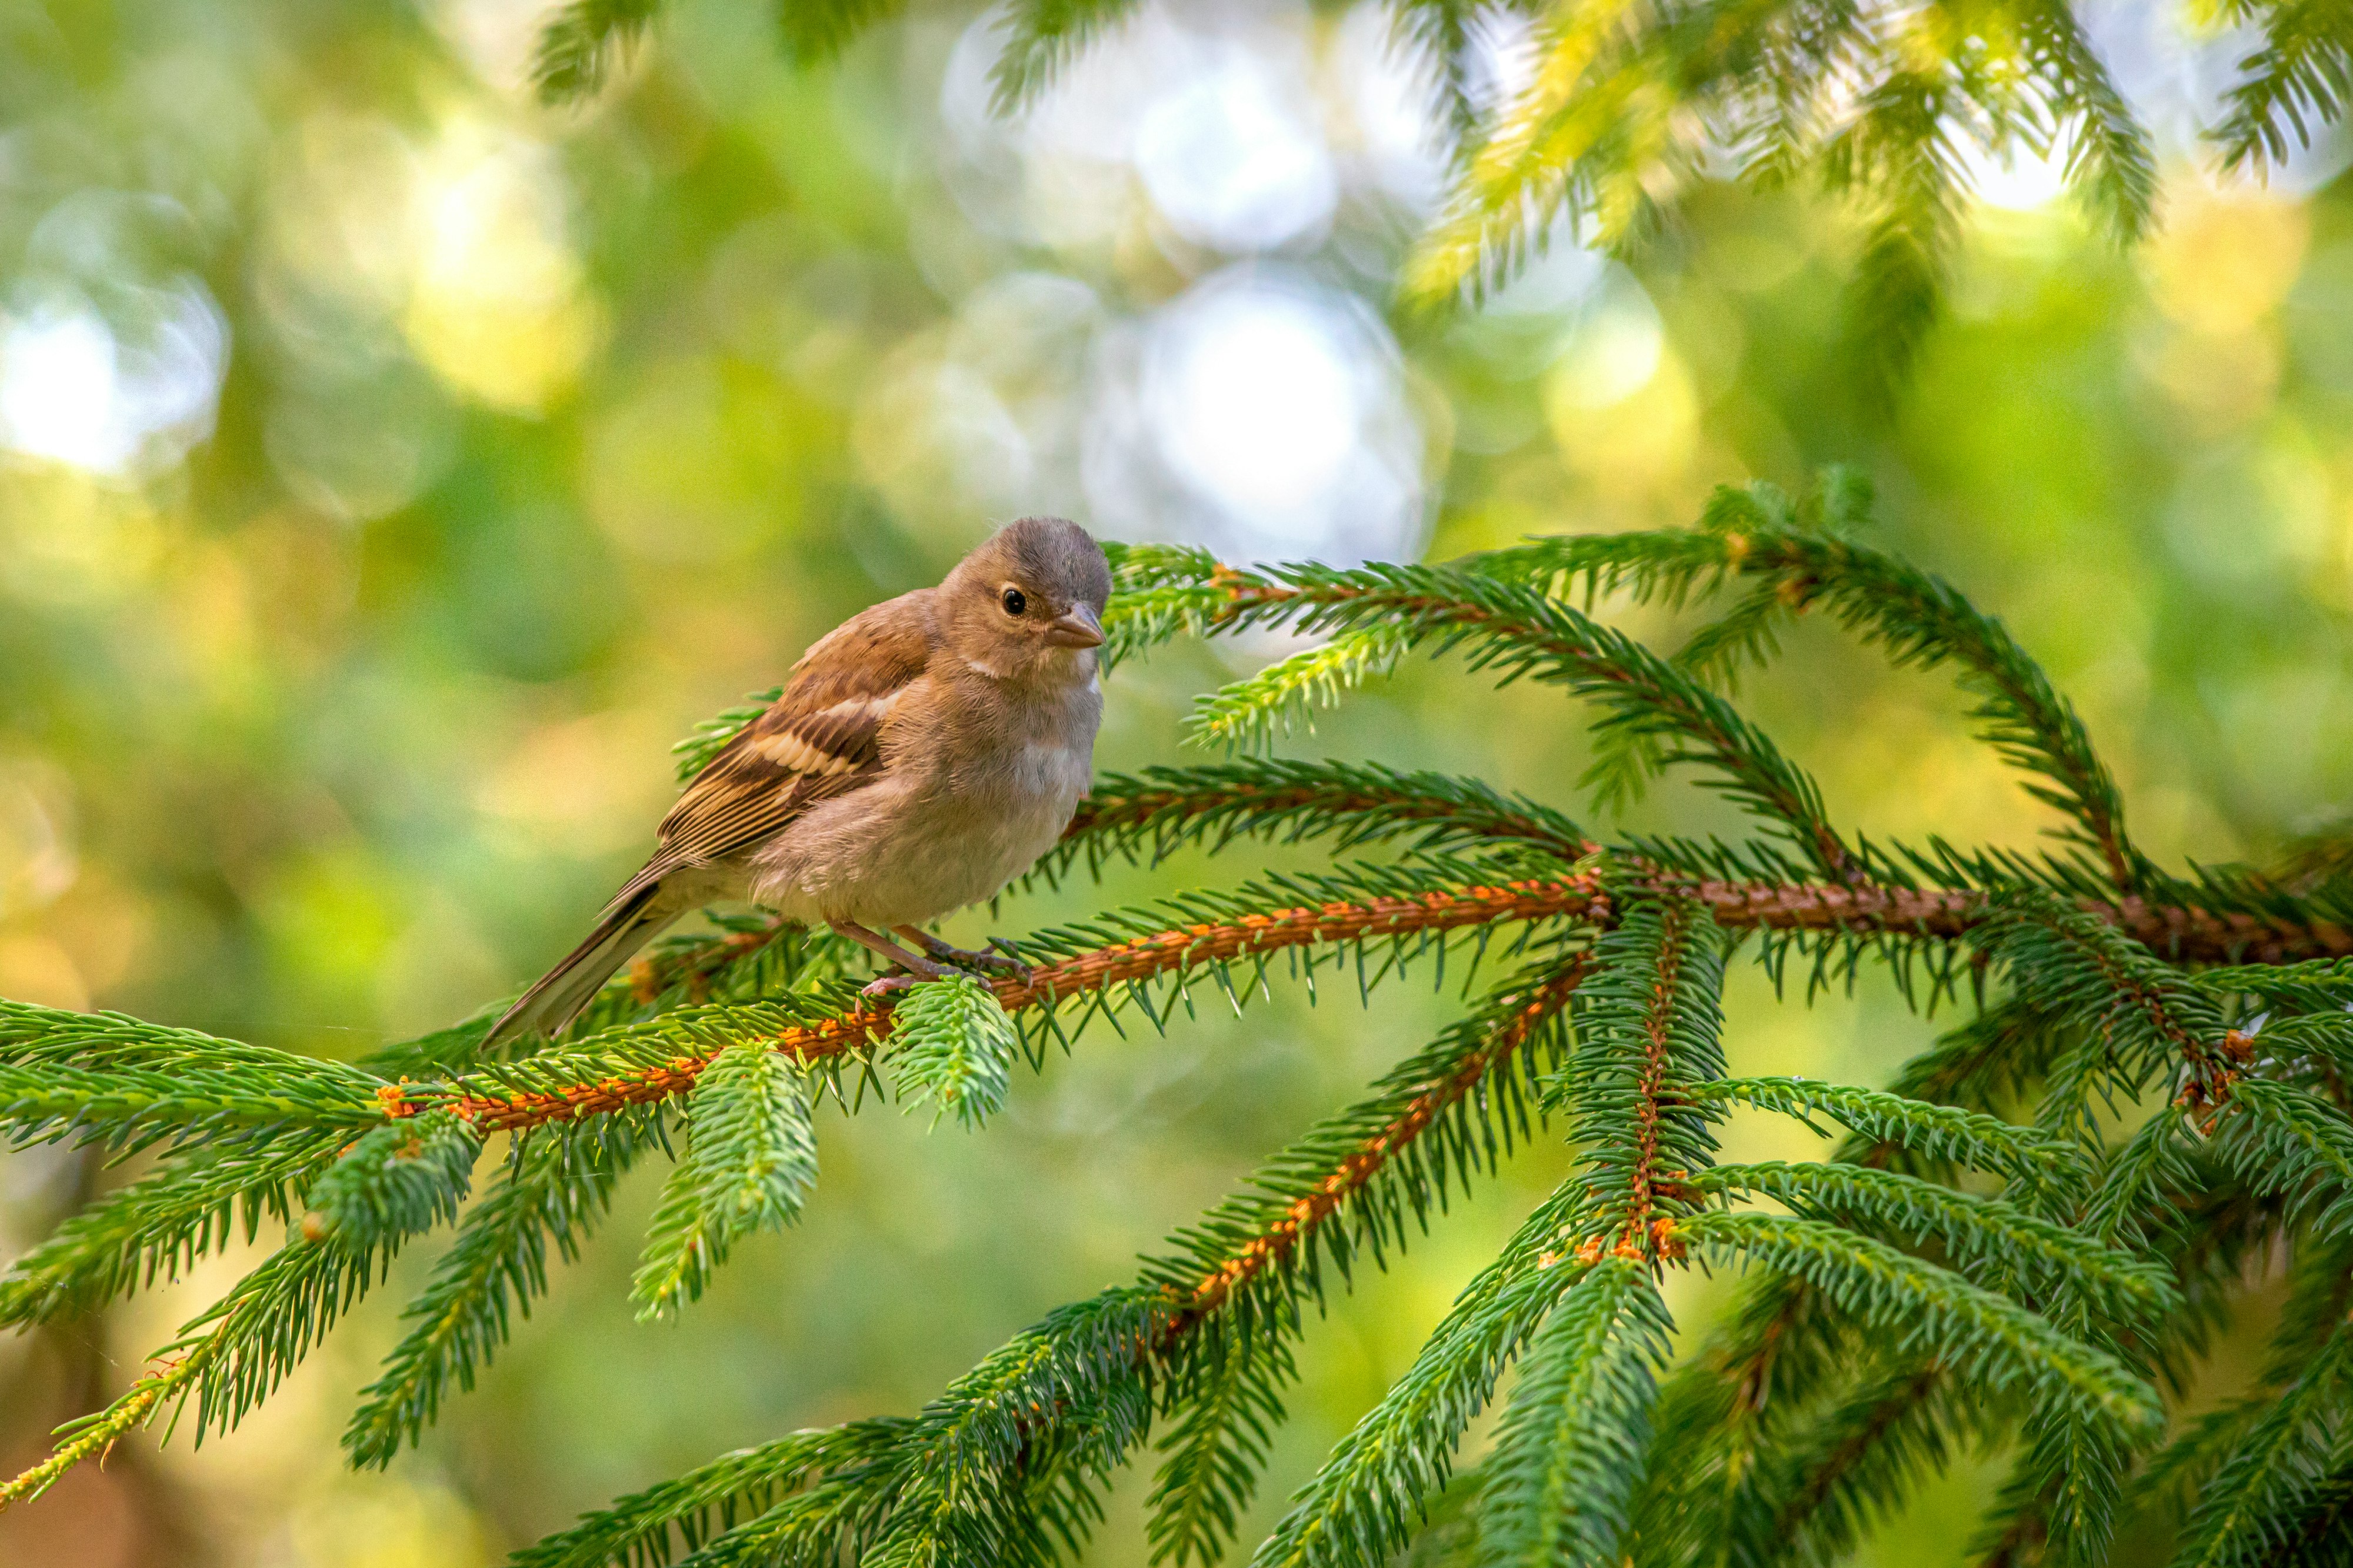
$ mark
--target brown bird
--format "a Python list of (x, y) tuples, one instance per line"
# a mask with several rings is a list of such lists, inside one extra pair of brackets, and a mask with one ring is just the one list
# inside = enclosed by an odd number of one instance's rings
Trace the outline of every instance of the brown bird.
[(913, 591), (856, 615), (804, 653), (779, 700), (734, 737), (691, 782), (659, 827), (660, 848), (617, 894), (588, 938), (521, 996), (489, 1033), (489, 1044), (530, 1032), (560, 1033), (639, 947), (683, 914), (720, 899), (746, 899), (808, 925), (826, 925), (909, 971), (867, 986), (870, 994), (949, 973), (946, 964), (1008, 964), (999, 955), (961, 952), (921, 929), (924, 923), (995, 894), (1056, 843), (1087, 789), (1103, 704), (1096, 659), (1111, 576), (1102, 548), (1074, 522), (1028, 517), (999, 530), (959, 563), (937, 587)]

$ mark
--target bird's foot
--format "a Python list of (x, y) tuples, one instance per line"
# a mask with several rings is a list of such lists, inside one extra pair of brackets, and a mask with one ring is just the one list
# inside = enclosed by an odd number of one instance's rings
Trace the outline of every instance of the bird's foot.
[(1031, 966), (1004, 952), (950, 949), (937, 955), (944, 962), (965, 969), (1027, 981), (1031, 973)]
[(996, 974), (1027, 981), (1032, 973), (1031, 967), (1008, 952), (964, 950), (954, 946), (916, 927), (896, 928), (899, 934), (916, 942), (934, 960), (969, 972), (986, 974)]
[(880, 977), (861, 988), (860, 995), (870, 998), (880, 998), (908, 990), (918, 984), (944, 978), (955, 972), (944, 964), (909, 955), (901, 961), (907, 972), (894, 973)]

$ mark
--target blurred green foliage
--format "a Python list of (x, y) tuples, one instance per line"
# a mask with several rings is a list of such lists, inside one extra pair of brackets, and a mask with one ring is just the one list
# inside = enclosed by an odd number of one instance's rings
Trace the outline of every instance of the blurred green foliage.
[[(667, 746), (864, 603), (929, 581), (996, 520), (1055, 510), (1113, 536), (1198, 538), (1232, 555), (1447, 555), (1535, 533), (1687, 521), (1712, 484), (1856, 461), (1880, 484), (1891, 543), (2000, 613), (2083, 710), (2159, 860), (2264, 858), (2353, 793), (2346, 629), (2353, 581), (2353, 216), (2327, 147), (2267, 191), (2167, 162), (2155, 237), (2123, 254), (2057, 205), (2034, 168), (1985, 174), (1945, 321), (1894, 405), (1849, 375), (1835, 331), (1850, 227), (1807, 196), (1704, 188), (1633, 268), (1562, 247), (1477, 314), (1391, 319), (1394, 274), (1437, 189), (1413, 91), (1366, 9), (1187, 5), (1147, 13), (1018, 126), (990, 120), (973, 12), (922, 6), (817, 73), (781, 65), (755, 5), (682, 3), (621, 81), (580, 110), (540, 110), (523, 83), (539, 11), (532, 0), (0, 0), (0, 993), (345, 1057), (470, 1012), (554, 957), (642, 851), (672, 789)], [(1026, 1077), (984, 1136), (891, 1118), (819, 1119), (827, 1176), (796, 1230), (755, 1238), (676, 1324), (637, 1325), (628, 1283), (651, 1177), (417, 1457), (364, 1479), (339, 1470), (333, 1433), (394, 1331), (385, 1291), (272, 1409), (225, 1442), (125, 1455), (0, 1522), (7, 1562), (483, 1563), (617, 1493), (789, 1427), (912, 1407), (1023, 1322), (1109, 1279), (1269, 1149), (1433, 1032), (1447, 1005), (1401, 988), (1368, 1015), (1341, 994), (1084, 1048)], [(1786, 674), (1752, 705), (1862, 830), (2023, 845), (2050, 824), (1956, 723), (1958, 700), (1800, 625)], [(1392, 1275), (1371, 1280), (1307, 1342), (1299, 1421), (1282, 1433), (1257, 1525), (1374, 1395), (1564, 1160), (1542, 1146)], [(1588, 752), (1550, 700), (1413, 664), (1289, 750), (1459, 771), (1568, 805)], [(109, 1322), (0, 1346), (0, 1445), (21, 1459), (234, 1273), (234, 1258)], [(1733, 1068), (1880, 1081), (1927, 1027), (1871, 989), (1778, 1012), (1726, 1041)], [(1119, 672), (1099, 762), (1128, 768), (1175, 756), (1188, 696), (1231, 670), (1198, 649)], [(2145, 92), (2211, 91), (2221, 44), (2126, 5), (2104, 44), (2134, 60)], [(103, 1173), (45, 1151), (0, 1163), (1, 1246), (20, 1247)], [(1874, 1562), (1950, 1561), (1973, 1500), (1957, 1481), (1881, 1535)], [(1083, 888), (963, 916), (953, 939), (1049, 921), (1100, 901)], [(1705, 827), (1721, 806), (1671, 787), (1635, 814)], [(1141, 1552), (1133, 1515), (1101, 1532), (1098, 1562)], [(1733, 1157), (1805, 1156), (1757, 1127)], [(2238, 1333), (2217, 1349), (2217, 1394), (2242, 1370)], [(1110, 899), (1196, 872), (1114, 875)]]

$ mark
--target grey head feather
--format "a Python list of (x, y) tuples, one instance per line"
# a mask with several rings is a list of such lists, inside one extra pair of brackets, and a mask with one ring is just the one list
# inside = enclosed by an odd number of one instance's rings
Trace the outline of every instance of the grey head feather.
[(1087, 604), (1100, 615), (1107, 604), (1111, 584), (1109, 566), (1100, 545), (1075, 522), (1054, 517), (1024, 517), (1001, 529), (974, 552), (976, 556), (987, 552), (1006, 561), (1017, 580), (1027, 581), (1063, 605)]

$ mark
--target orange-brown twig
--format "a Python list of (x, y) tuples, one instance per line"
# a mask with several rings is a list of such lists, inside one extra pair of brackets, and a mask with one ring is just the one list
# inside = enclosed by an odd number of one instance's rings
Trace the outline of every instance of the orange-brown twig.
[[(1596, 877), (1583, 876), (1304, 906), (1219, 922), (1202, 922), (1115, 943), (1032, 969), (1028, 978), (998, 981), (992, 989), (1008, 1013), (1117, 984), (1298, 946), (1451, 930), (1501, 922), (1607, 913)], [(448, 1106), (488, 1131), (512, 1130), (607, 1112), (670, 1097), (689, 1089), (710, 1057), (681, 1056), (670, 1062), (554, 1091), (459, 1099)], [(774, 1037), (775, 1048), (805, 1059), (841, 1054), (886, 1033), (892, 1007), (887, 1000), (816, 1023), (788, 1027)], [(411, 1114), (417, 1107), (404, 1099), (392, 1106), (392, 1115)]]
[(1542, 1025), (1563, 1008), (1590, 965), (1581, 954), (1527, 994), (1483, 1048), (1467, 1057), (1452, 1073), (1415, 1098), (1388, 1125), (1341, 1161), (1313, 1192), (1296, 1200), (1282, 1214), (1198, 1281), (1166, 1332), (1169, 1339), (1179, 1335), (1200, 1318), (1219, 1309), (1243, 1283), (1291, 1257), (1307, 1233), (1325, 1220), (1487, 1075), (1534, 1037)]
[[(1495, 886), (1329, 903), (1180, 927), (1081, 953), (1033, 969), (1029, 979), (997, 981), (994, 993), (1009, 1012), (1099, 988), (1299, 946), (1563, 917), (1606, 923), (1610, 912), (1597, 875), (1581, 873)], [(1736, 930), (1887, 932), (1953, 939), (1964, 936), (1984, 918), (1985, 898), (1970, 891), (1697, 880), (1660, 875), (1657, 889), (1703, 904), (1720, 925)], [(2086, 901), (2080, 907), (2179, 962), (2273, 962), (2353, 954), (2353, 931), (2149, 905), (2137, 898), (2112, 902)], [(462, 1099), (451, 1107), (490, 1131), (519, 1129), (649, 1103), (689, 1089), (708, 1057), (681, 1056), (664, 1064), (553, 1091)], [(776, 1035), (775, 1048), (806, 1058), (841, 1054), (887, 1033), (892, 1008), (887, 1001)], [(391, 1104), (392, 1115), (410, 1114), (417, 1107), (404, 1100)]]
[(1657, 974), (1644, 1017), (1643, 1069), (1639, 1084), (1633, 1136), (1637, 1154), (1630, 1176), (1629, 1207), (1625, 1225), (1612, 1249), (1617, 1255), (1641, 1258), (1646, 1245), (1662, 1247), (1672, 1245), (1664, 1229), (1653, 1237), (1651, 1231), (1660, 1145), (1660, 1100), (1672, 1060), (1671, 1026), (1687, 945), (1689, 905), (1671, 902), (1665, 909)]
[[(1481, 1049), (1465, 1058), (1451, 1073), (1414, 1098), (1391, 1122), (1341, 1160), (1310, 1194), (1300, 1199), (1198, 1281), (1188, 1294), (1171, 1289), (1176, 1307), (1155, 1339), (1135, 1345), (1138, 1363), (1170, 1354), (1178, 1342), (1230, 1301), (1235, 1292), (1250, 1279), (1290, 1258), (1308, 1236), (1482, 1080), (1534, 1039), (1543, 1024), (1566, 1007), (1590, 964), (1580, 953), (1531, 991)], [(1032, 1429), (1060, 1417), (1063, 1406), (1059, 1403), (1033, 1411)]]

